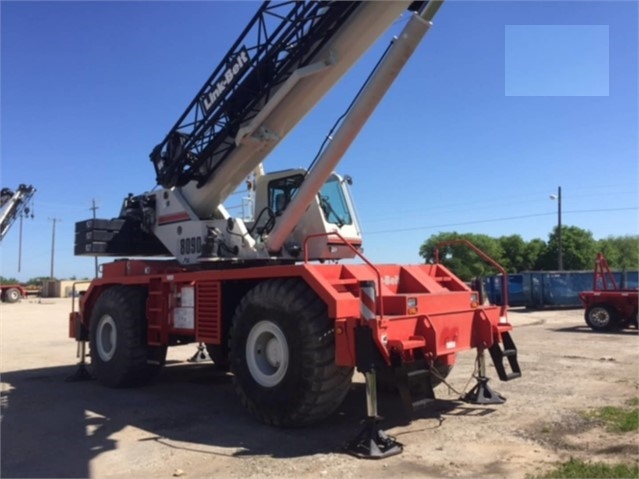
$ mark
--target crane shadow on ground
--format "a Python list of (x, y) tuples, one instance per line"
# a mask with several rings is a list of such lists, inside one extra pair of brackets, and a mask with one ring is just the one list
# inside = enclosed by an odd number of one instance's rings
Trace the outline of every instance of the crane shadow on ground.
[[(297, 457), (322, 453), (340, 453), (344, 444), (355, 437), (366, 414), (365, 384), (355, 382), (341, 407), (329, 418), (316, 425), (302, 429), (280, 429), (260, 424), (242, 408), (234, 392), (230, 375), (218, 370), (210, 363), (185, 363), (169, 363), (157, 380), (145, 387), (130, 389), (107, 389), (95, 381), (69, 382), (64, 381), (76, 371), (76, 365), (7, 372), (2, 374), (2, 424), (1, 477), (91, 477), (90, 463), (97, 456), (110, 451), (135, 448), (139, 444), (153, 442), (162, 447), (192, 451), (212, 455), (266, 455), (272, 457)], [(468, 405), (457, 401), (437, 400), (431, 406), (412, 416), (412, 420), (427, 420), (410, 426), (416, 430), (440, 427), (445, 415), (482, 415), (492, 413), (491, 408)], [(384, 417), (380, 426), (386, 430), (411, 424), (411, 418), (405, 413), (397, 396), (389, 393), (379, 393), (379, 411)], [(131, 427), (135, 431), (131, 440)]]

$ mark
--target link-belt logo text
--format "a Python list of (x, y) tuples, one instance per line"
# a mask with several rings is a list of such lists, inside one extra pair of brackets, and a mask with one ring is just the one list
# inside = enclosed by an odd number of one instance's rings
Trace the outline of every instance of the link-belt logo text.
[(245, 70), (249, 62), (248, 52), (244, 46), (239, 52), (235, 58), (235, 60), (227, 69), (219, 80), (215, 84), (213, 88), (203, 97), (202, 102), (204, 108), (207, 113), (213, 108), (227, 88), (231, 85), (238, 76)]

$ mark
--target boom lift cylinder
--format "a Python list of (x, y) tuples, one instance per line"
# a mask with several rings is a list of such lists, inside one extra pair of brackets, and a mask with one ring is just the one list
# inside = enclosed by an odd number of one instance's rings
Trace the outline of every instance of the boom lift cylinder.
[(312, 200), (335, 168), (348, 148), (383, 97), (432, 24), (423, 18), (433, 13), (425, 7), (422, 12), (413, 14), (411, 18), (391, 47), (387, 54), (343, 121), (333, 139), (320, 156), (314, 167), (305, 178), (299, 190), (282, 215), (266, 241), (268, 250), (273, 253), (278, 252)]

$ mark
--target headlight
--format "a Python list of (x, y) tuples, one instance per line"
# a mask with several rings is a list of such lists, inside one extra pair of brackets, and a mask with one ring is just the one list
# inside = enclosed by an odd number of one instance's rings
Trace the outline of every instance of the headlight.
[(476, 292), (472, 292), (470, 298), (470, 304), (471, 308), (476, 308), (479, 306), (479, 302), (478, 295)]

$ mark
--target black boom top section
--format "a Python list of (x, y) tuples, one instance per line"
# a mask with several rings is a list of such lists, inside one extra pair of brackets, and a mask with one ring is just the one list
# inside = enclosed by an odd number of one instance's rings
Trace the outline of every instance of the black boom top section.
[(155, 168), (158, 184), (166, 188), (182, 186), (193, 180), (201, 187), (235, 148), (235, 136), (241, 126), (256, 116), (282, 83), (286, 81), (295, 70), (313, 62), (315, 56), (340, 27), (360, 6), (361, 2), (325, 1), (264, 3), (188, 107), (161, 143), (154, 148), (150, 156)]

